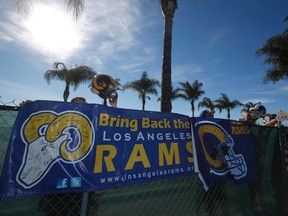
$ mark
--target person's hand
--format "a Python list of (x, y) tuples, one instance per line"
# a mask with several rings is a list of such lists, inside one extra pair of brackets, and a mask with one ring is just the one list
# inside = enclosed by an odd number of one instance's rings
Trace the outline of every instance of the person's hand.
[(118, 99), (117, 95), (110, 95), (108, 99), (109, 103), (111, 106), (112, 107), (117, 108), (117, 99)]

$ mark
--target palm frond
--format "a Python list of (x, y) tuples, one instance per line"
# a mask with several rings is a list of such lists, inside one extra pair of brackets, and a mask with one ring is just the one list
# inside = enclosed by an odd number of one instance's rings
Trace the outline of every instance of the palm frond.
[(85, 5), (84, 2), (86, 1), (82, 0), (65, 0), (65, 1), (67, 4), (67, 9), (71, 11), (72, 11), (73, 15), (74, 16), (77, 21), (78, 19), (82, 14), (84, 10)]

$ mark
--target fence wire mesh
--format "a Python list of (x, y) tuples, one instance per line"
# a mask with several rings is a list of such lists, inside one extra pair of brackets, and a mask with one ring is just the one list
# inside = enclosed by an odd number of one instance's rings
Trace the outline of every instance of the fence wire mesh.
[[(77, 193), (46, 195), (21, 199), (4, 201), (0, 201), (0, 215), (10, 216), (19, 215), (45, 215), (50, 216), (61, 215), (65, 216), (76, 215), (119, 216), (123, 215), (127, 216), (148, 215), (158, 216), (167, 215), (181, 215), (222, 216), (226, 215), (239, 216), (263, 216), (288, 215), (288, 201), (287, 178), (285, 174), (285, 170), (283, 158), (283, 152), (279, 144), (279, 132), (278, 128), (265, 127), (253, 127), (252, 129), (255, 136), (255, 141), (259, 174), (259, 178), (253, 182), (237, 185), (233, 182), (222, 182), (217, 184), (207, 192), (203, 188), (202, 184), (197, 175), (173, 178), (134, 185), (125, 186), (111, 189), (86, 193)], [(18, 113), (18, 107), (14, 102), (4, 103), (0, 99), (0, 172), (2, 171), (8, 143), (13, 126)]]

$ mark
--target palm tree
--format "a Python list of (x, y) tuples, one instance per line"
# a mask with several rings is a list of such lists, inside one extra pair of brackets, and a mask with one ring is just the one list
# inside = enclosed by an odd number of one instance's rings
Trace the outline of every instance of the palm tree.
[[(288, 29), (286, 29), (283, 33), (275, 36), (267, 40), (265, 44), (259, 49), (256, 52), (256, 56), (262, 56), (264, 55), (266, 57), (264, 61), (263, 60), (263, 64), (268, 64), (272, 66), (271, 68), (267, 70), (264, 76), (264, 82), (271, 81), (274, 83), (278, 82), (276, 81), (284, 80), (288, 79)], [(288, 21), (288, 16), (287, 16), (284, 21)]]
[(183, 98), (185, 100), (190, 101), (191, 105), (192, 115), (192, 117), (194, 117), (195, 107), (195, 101), (199, 99), (199, 97), (203, 94), (205, 94), (205, 91), (201, 89), (203, 86), (203, 84), (197, 80), (195, 80), (192, 84), (192, 85), (188, 82), (180, 82), (181, 87), (180, 90), (184, 93), (181, 93), (179, 97)]
[(210, 111), (214, 113), (215, 108), (216, 106), (215, 107), (215, 102), (210, 99), (211, 98), (205, 97), (198, 103), (198, 111), (202, 106), (202, 108), (206, 108), (210, 109)]
[[(172, 90), (171, 73), (172, 75), (171, 68), (171, 64), (172, 42), (172, 34), (173, 20), (175, 12), (178, 6), (178, 0), (160, 0), (160, 5), (164, 19), (164, 36), (163, 51), (162, 72), (161, 94), (161, 112), (171, 112), (172, 108), (171, 100), (172, 98)], [(197, 3), (197, 0), (192, 1)]]
[(178, 1), (176, 0), (160, 0), (160, 4), (164, 18), (164, 42), (163, 51), (162, 72), (161, 97), (161, 112), (171, 112), (172, 108), (171, 100), (172, 96), (172, 91), (171, 70), (171, 63), (172, 41), (172, 35), (173, 17), (178, 5)]
[(153, 79), (149, 79), (148, 75), (146, 71), (143, 71), (139, 80), (136, 80), (128, 83), (123, 86), (123, 91), (127, 89), (130, 89), (138, 93), (139, 99), (142, 100), (142, 110), (145, 110), (146, 99), (152, 99), (147, 95), (149, 94), (158, 95), (158, 91), (157, 91), (156, 87), (160, 87), (160, 84), (158, 80)]
[(231, 109), (233, 109), (237, 107), (237, 106), (241, 106), (243, 104), (241, 103), (237, 100), (230, 101), (229, 97), (226, 94), (222, 93), (221, 94), (221, 95), (219, 99), (215, 100), (216, 105), (214, 106), (219, 109), (220, 113), (221, 113), (223, 109), (226, 110), (227, 110), (227, 118), (229, 121), (231, 116), (230, 113)]
[(88, 81), (91, 82), (91, 81), (96, 74), (94, 70), (87, 66), (82, 66), (84, 65), (73, 67), (75, 68), (67, 69), (66, 67), (63, 63), (59, 62), (55, 62), (53, 66), (53, 69), (51, 70), (46, 71), (44, 75), (44, 79), (50, 84), (51, 80), (54, 79), (62, 81), (65, 81), (66, 84), (65, 89), (63, 95), (64, 103), (65, 101), (66, 103), (70, 93), (69, 89), (71, 85), (74, 87), (74, 91), (78, 88), (81, 83), (84, 83)]
[(121, 80), (119, 78), (115, 78), (114, 80), (115, 82), (116, 90), (122, 90), (122, 86), (120, 82)]

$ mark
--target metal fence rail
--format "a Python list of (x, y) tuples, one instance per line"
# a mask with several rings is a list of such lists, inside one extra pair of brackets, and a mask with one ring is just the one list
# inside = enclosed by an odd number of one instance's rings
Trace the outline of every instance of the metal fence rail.
[[(225, 215), (241, 216), (258, 215), (272, 216), (279, 215), (288, 215), (288, 201), (287, 178), (284, 173), (285, 169), (282, 155), (282, 151), (278, 141), (279, 132), (278, 128), (254, 127), (255, 140), (259, 170), (259, 177), (256, 181), (245, 184), (238, 185), (233, 182), (218, 183), (217, 185), (207, 192), (204, 191), (202, 184), (196, 175), (190, 176), (173, 178), (134, 185), (120, 187), (109, 190), (97, 191), (87, 193), (87, 207), (87, 215), (111, 216), (115, 215), (119, 216), (123, 215), (127, 216), (146, 215), (160, 216), (165, 215), (212, 215), (210, 216)], [(81, 211), (81, 205), (83, 197), (82, 193), (69, 194), (51, 195), (47, 195), (39, 197), (33, 197), (9, 201), (0, 201), (0, 215), (30, 215), (34, 216), (41, 215), (80, 215)], [(0, 171), (2, 171), (7, 146), (14, 122), (18, 112), (13, 103), (5, 104), (0, 102), (1, 107), (0, 114)], [(274, 137), (270, 135), (272, 130), (277, 130)]]

